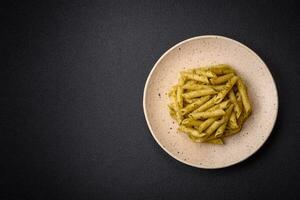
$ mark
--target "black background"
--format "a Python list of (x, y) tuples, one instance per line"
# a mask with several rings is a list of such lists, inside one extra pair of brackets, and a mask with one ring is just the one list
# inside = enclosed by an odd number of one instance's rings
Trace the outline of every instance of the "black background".
[[(300, 164), (299, 157), (300, 128), (299, 119), (299, 82), (299, 20), (296, 1), (283, 1), (279, 4), (273, 1), (123, 1), (56, 1), (18, 2), (12, 1), (8, 4), (1, 4), (1, 18), (4, 22), (1, 27), (1, 65), (4, 70), (1, 74), (1, 154), (0, 199), (213, 199), (261, 199), (265, 198), (278, 199), (299, 199)], [(220, 170), (203, 170), (184, 165), (170, 157), (156, 144), (149, 131), (145, 121), (142, 106), (142, 97), (145, 81), (153, 65), (163, 52), (180, 41), (191, 37), (206, 34), (217, 34), (233, 38), (247, 45), (259, 54), (269, 67), (277, 84), (279, 95), (279, 113), (276, 125), (267, 143), (252, 157), (240, 164)]]

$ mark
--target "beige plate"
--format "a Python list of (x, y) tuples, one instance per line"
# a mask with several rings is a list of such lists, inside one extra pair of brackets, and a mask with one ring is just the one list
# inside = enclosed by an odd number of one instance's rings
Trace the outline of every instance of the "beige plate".
[[(278, 97), (275, 83), (270, 72), (262, 59), (246, 46), (234, 40), (220, 36), (209, 36), (195, 37), (181, 42), (170, 49), (157, 61), (149, 75), (145, 85), (143, 101), (144, 113), (150, 130), (157, 143), (170, 155), (174, 158), (184, 163), (195, 167), (211, 169), (226, 167), (241, 162), (257, 151), (264, 143), (269, 136), (272, 130), (276, 120), (278, 108)], [(223, 63), (231, 65), (243, 79), (248, 87), (249, 97), (253, 107), (253, 113), (245, 123), (240, 133), (230, 137), (225, 138), (225, 145), (218, 145), (199, 143), (194, 143), (183, 133), (177, 131), (178, 126), (169, 115), (167, 107), (169, 100), (167, 93), (173, 85), (177, 83), (180, 71), (185, 69), (216, 64), (220, 64)]]

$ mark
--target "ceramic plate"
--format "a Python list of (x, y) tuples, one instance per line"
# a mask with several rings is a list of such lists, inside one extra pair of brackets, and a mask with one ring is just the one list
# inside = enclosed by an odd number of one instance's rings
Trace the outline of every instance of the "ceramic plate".
[[(192, 38), (179, 43), (164, 53), (156, 63), (150, 73), (146, 82), (144, 91), (143, 104), (145, 117), (151, 133), (158, 144), (171, 156), (181, 162), (195, 167), (211, 169), (226, 167), (241, 162), (257, 151), (265, 142), (269, 136), (274, 126), (276, 120), (278, 108), (278, 97), (275, 83), (267, 66), (257, 54), (247, 47), (239, 42), (222, 36), (210, 36), (201, 36)], [(244, 124), (240, 133), (230, 137), (225, 138), (225, 145), (217, 145), (202, 143), (193, 143), (186, 134), (177, 131), (178, 125), (169, 115), (167, 106), (170, 101), (167, 94), (171, 87), (177, 83), (180, 71), (190, 68), (219, 64), (223, 63), (231, 65), (243, 79), (248, 88), (249, 97), (253, 107), (253, 113)]]

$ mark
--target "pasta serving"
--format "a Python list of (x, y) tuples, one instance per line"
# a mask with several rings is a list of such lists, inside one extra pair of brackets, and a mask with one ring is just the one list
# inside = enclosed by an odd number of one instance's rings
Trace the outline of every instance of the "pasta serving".
[(178, 84), (172, 87), (169, 93), (172, 102), (168, 105), (170, 115), (178, 122), (179, 126), (178, 130), (187, 134), (190, 139), (195, 142), (219, 144), (224, 144), (223, 138), (237, 133), (240, 131), (246, 119), (250, 116), (252, 109), (249, 99), (246, 86), (242, 80), (230, 66), (225, 64), (222, 64), (209, 67), (190, 69), (180, 73)]

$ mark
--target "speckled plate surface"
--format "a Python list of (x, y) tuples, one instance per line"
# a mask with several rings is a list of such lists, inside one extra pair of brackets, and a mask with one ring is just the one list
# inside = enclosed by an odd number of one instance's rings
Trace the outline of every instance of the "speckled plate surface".
[[(262, 146), (269, 136), (272, 130), (276, 120), (278, 109), (278, 97), (275, 83), (270, 72), (262, 59), (246, 46), (234, 40), (221, 36), (201, 36), (192, 38), (179, 43), (164, 53), (154, 66), (148, 77), (145, 85), (143, 103), (145, 117), (151, 133), (159, 145), (172, 157), (184, 163), (195, 167), (211, 169), (226, 167), (241, 162), (253, 154)], [(249, 97), (253, 107), (253, 113), (245, 123), (240, 133), (230, 137), (225, 138), (225, 145), (218, 145), (199, 143), (194, 143), (183, 133), (177, 131), (178, 125), (169, 115), (167, 105), (169, 101), (167, 94), (171, 87), (177, 83), (180, 71), (185, 69), (222, 63), (229, 64), (235, 69), (245, 82), (248, 88)]]

